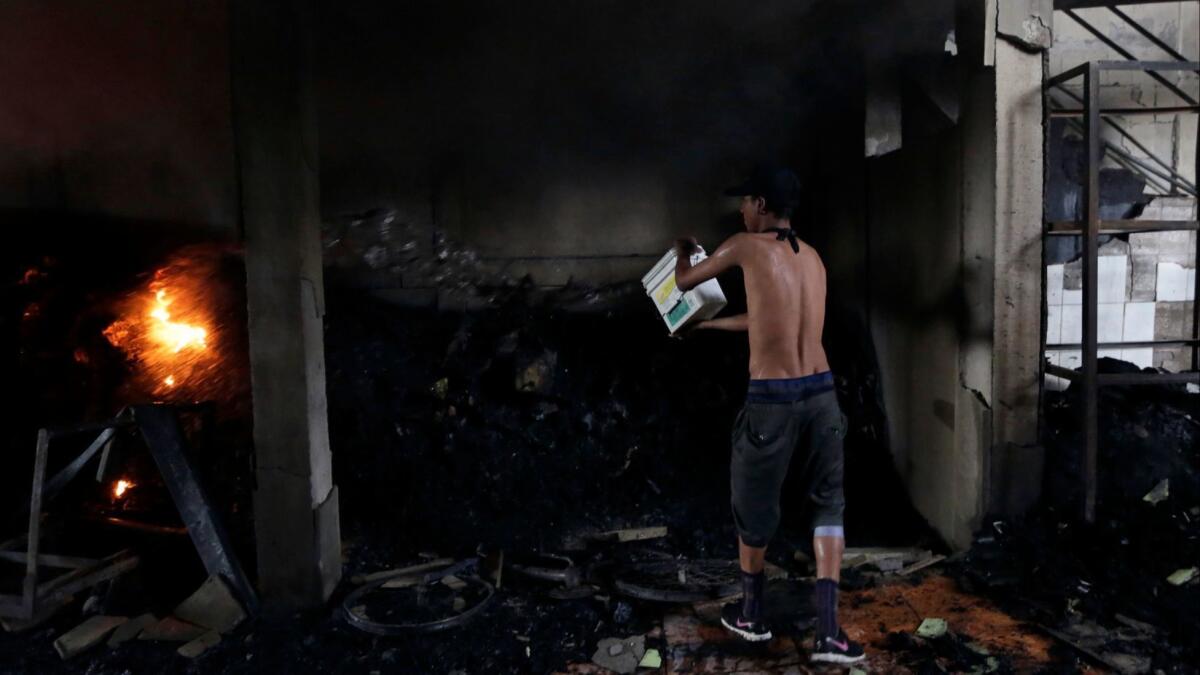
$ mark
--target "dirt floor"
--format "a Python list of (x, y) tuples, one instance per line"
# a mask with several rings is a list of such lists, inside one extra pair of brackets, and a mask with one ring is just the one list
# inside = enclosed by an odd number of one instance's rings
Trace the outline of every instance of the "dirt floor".
[[(639, 668), (639, 673), (781, 673), (846, 672), (833, 667), (813, 668), (807, 663), (811, 642), (811, 581), (779, 579), (769, 586), (769, 614), (778, 636), (766, 645), (748, 645), (728, 635), (717, 622), (721, 600), (679, 606), (630, 602), (601, 593), (575, 600), (548, 601), (543, 594), (526, 587), (509, 588), (476, 620), (461, 629), (421, 637), (374, 637), (352, 629), (329, 611), (291, 620), (249, 623), (194, 660), (175, 654), (179, 643), (133, 641), (114, 649), (100, 646), (67, 662), (59, 659), (51, 647), (54, 639), (79, 620), (63, 621), (25, 633), (0, 635), (0, 671), (15, 673), (263, 672), (436, 673), (607, 673), (591, 660), (601, 638), (645, 636), (645, 648), (657, 650), (662, 660), (661, 668)], [(842, 621), (849, 635), (865, 644), (869, 656), (859, 669), (876, 673), (969, 673), (1099, 672), (1044, 633), (997, 608), (992, 602), (961, 589), (955, 579), (939, 569), (902, 577), (856, 578), (853, 583), (875, 583), (874, 587), (842, 593)], [(946, 620), (946, 634), (932, 638), (917, 637), (918, 626), (928, 617)]]

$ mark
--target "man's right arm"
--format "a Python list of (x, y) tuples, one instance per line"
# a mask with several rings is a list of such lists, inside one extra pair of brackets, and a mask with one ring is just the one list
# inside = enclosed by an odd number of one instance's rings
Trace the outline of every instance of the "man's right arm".
[(745, 313), (736, 315), (703, 321), (696, 325), (696, 329), (702, 329), (732, 331), (747, 331), (749, 325), (748, 314)]

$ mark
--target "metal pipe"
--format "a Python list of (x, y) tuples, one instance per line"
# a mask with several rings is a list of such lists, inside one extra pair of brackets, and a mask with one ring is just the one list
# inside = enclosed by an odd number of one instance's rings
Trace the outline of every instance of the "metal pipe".
[[(1137, 62), (1136, 57), (1080, 17), (1072, 10), (1064, 10), (1066, 14), (1095, 36), (1102, 42), (1122, 56), (1130, 62)], [(1147, 74), (1184, 100), (1191, 104), (1199, 103), (1188, 94), (1161, 75), (1156, 68), (1143, 68)], [(1099, 88), (1099, 82), (1095, 82), (1095, 88)], [(1116, 70), (1125, 68), (1106, 68)]]
[(1087, 523), (1095, 522), (1097, 496), (1098, 426), (1097, 333), (1098, 323), (1098, 233), (1100, 222), (1099, 179), (1101, 156), (1099, 101), (1099, 67), (1091, 62), (1084, 84), (1085, 107), (1087, 111), (1085, 135), (1087, 170), (1085, 185), (1085, 229), (1082, 265), (1083, 288), (1082, 323), (1083, 419), (1085, 442), (1083, 467), (1084, 491), (1083, 517)]
[(1118, 7), (1109, 5), (1108, 9), (1119, 17), (1150, 41), (1178, 61), (1187, 63), (1188, 59), (1164, 42), (1162, 40), (1122, 11)]
[[(1197, 187), (1185, 179), (1169, 164), (1153, 153), (1134, 136), (1110, 118), (1103, 118), (1105, 123), (1114, 129), (1123, 137), (1132, 143), (1150, 159), (1161, 166), (1172, 174), (1180, 185), (1188, 187), (1194, 195)], [(1084, 100), (1059, 84), (1058, 89), (1081, 104)], [(1055, 105), (1062, 105), (1055, 101), (1051, 100)]]

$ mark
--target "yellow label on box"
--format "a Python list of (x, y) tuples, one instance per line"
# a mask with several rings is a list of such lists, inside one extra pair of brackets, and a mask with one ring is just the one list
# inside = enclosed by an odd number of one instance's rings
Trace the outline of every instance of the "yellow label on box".
[(665, 303), (668, 298), (676, 289), (676, 281), (673, 273), (659, 288), (656, 295), (656, 301), (659, 305)]

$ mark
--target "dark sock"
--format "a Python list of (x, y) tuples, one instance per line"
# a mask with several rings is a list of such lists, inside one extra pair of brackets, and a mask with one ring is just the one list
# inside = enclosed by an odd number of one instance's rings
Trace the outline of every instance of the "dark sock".
[(743, 570), (741, 574), (743, 591), (742, 612), (742, 617), (753, 622), (761, 619), (765, 579), (765, 571), (754, 574), (748, 573)]
[(817, 638), (836, 638), (839, 632), (837, 621), (837, 611), (838, 583), (832, 579), (821, 578), (816, 581), (815, 592), (815, 601), (817, 613)]

